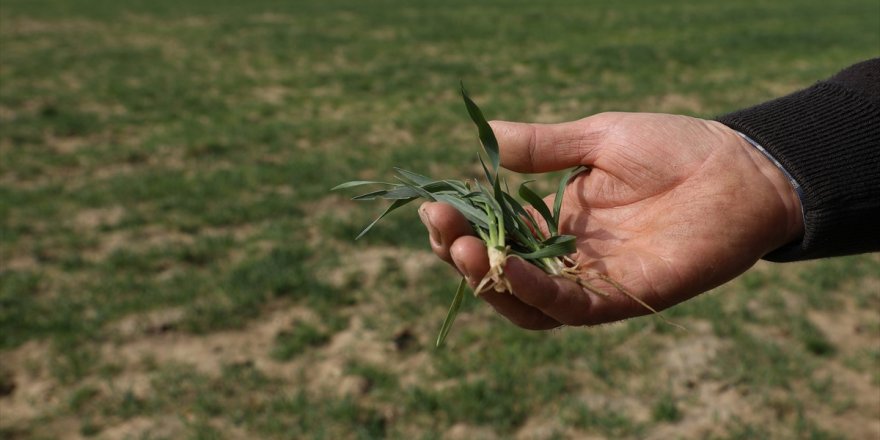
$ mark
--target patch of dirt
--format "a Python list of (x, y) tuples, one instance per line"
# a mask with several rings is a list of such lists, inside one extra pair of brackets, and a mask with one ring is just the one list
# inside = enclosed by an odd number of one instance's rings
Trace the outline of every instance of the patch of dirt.
[(85, 32), (92, 32), (102, 30), (106, 27), (103, 23), (82, 19), (69, 19), (44, 21), (26, 17), (17, 17), (13, 19), (3, 19), (3, 26), (0, 26), (0, 33), (5, 35), (22, 36), (28, 36), (37, 34), (56, 33)]
[[(203, 337), (156, 330), (172, 324), (181, 312), (177, 309), (168, 309), (125, 318), (113, 324), (111, 328), (126, 337), (126, 341), (104, 345), (102, 355), (109, 359), (118, 359), (127, 365), (138, 365), (147, 359), (156, 364), (180, 363), (193, 366), (199, 372), (214, 376), (220, 375), (224, 366), (237, 363), (250, 363), (258, 370), (270, 377), (282, 379), (288, 383), (299, 383), (305, 373), (306, 389), (316, 394), (328, 394), (339, 396), (358, 396), (368, 392), (370, 385), (364, 378), (348, 374), (346, 370), (348, 363), (355, 360), (361, 363), (385, 367), (389, 358), (394, 352), (394, 342), (381, 340), (374, 331), (367, 329), (359, 317), (354, 317), (348, 328), (335, 334), (327, 345), (316, 350), (307, 359), (300, 357), (288, 362), (275, 361), (271, 356), (275, 336), (296, 321), (319, 323), (319, 318), (307, 308), (284, 305), (261, 321), (241, 330), (216, 332)], [(128, 376), (124, 382), (137, 383), (137, 376)]]
[(794, 92), (799, 89), (803, 88), (807, 84), (803, 85), (794, 84), (791, 82), (761, 81), (751, 87), (755, 89), (767, 91), (763, 95), (770, 97), (779, 97), (787, 95)]
[(193, 15), (185, 16), (175, 20), (170, 20), (166, 17), (158, 17), (154, 15), (131, 13), (127, 12), (123, 14), (124, 19), (117, 23), (122, 26), (129, 26), (133, 24), (148, 26), (160, 26), (166, 29), (172, 27), (197, 28), (202, 28), (216, 25), (218, 20), (210, 16), (198, 15)]
[(258, 87), (253, 90), (253, 94), (256, 99), (264, 103), (276, 105), (283, 103), (288, 94), (288, 90), (286, 87), (269, 85), (267, 86)]
[[(811, 405), (810, 411), (813, 421), (824, 430), (856, 439), (876, 439), (880, 437), (880, 388), (872, 380), (870, 374), (860, 374), (841, 366), (832, 364), (817, 371), (817, 375), (830, 378), (832, 382), (831, 402), (822, 402), (824, 405)], [(808, 395), (809, 390), (803, 390), (802, 394)]]
[(657, 97), (652, 97), (646, 100), (645, 106), (653, 111), (669, 113), (698, 115), (705, 113), (706, 107), (696, 95), (686, 95), (678, 93), (671, 93)]
[(880, 317), (875, 310), (858, 306), (853, 296), (841, 296), (840, 299), (843, 304), (842, 310), (828, 313), (817, 310), (810, 310), (807, 315), (809, 319), (828, 339), (836, 349), (845, 355), (855, 354), (862, 350), (877, 348), (877, 333), (868, 329), (875, 328), (880, 328)]
[(129, 238), (131, 232), (125, 231), (114, 231), (102, 233), (97, 247), (90, 249), (84, 251), (82, 255), (86, 260), (96, 262), (102, 261), (115, 251), (129, 246), (131, 242)]
[(370, 38), (379, 41), (388, 42), (392, 42), (398, 39), (400, 34), (396, 28), (390, 27), (384, 27), (380, 28), (376, 28), (369, 31), (367, 35)]
[(558, 418), (531, 417), (527, 421), (516, 433), (514, 438), (517, 440), (550, 440), (558, 437), (562, 433), (566, 433), (569, 435), (564, 438), (571, 438), (572, 434), (563, 424)]
[[(122, 359), (128, 364), (136, 364), (145, 359), (152, 359), (159, 364), (176, 363), (191, 365), (198, 371), (210, 375), (219, 375), (226, 364), (252, 362), (256, 368), (270, 375), (292, 378), (293, 372), (283, 367), (269, 357), (275, 336), (295, 319), (312, 320), (317, 319), (310, 310), (301, 307), (285, 306), (258, 322), (241, 330), (215, 332), (209, 335), (199, 336), (171, 332), (145, 333), (149, 336), (119, 344), (107, 344), (102, 349), (103, 355), (109, 359)], [(150, 314), (145, 317), (128, 317), (115, 324), (116, 327), (136, 329), (144, 322), (151, 322)], [(175, 309), (153, 313), (157, 323), (167, 322), (178, 313)]]
[(156, 335), (173, 331), (185, 316), (185, 309), (181, 307), (156, 310), (145, 313), (127, 316), (115, 322), (108, 326), (107, 333), (119, 338), (123, 340), (127, 340), (147, 335)]
[(704, 380), (715, 370), (714, 359), (724, 346), (722, 340), (712, 334), (711, 324), (704, 321), (688, 322), (689, 336), (675, 341), (670, 340), (667, 347), (661, 351), (660, 360), (662, 366), (661, 370), (673, 392), (678, 395), (686, 395), (695, 384)]
[(375, 332), (365, 328), (362, 320), (359, 316), (355, 316), (347, 329), (335, 334), (328, 345), (317, 354), (317, 363), (308, 369), (307, 374), (308, 389), (315, 394), (322, 394), (328, 391), (340, 397), (361, 395), (366, 391), (368, 386), (363, 382), (363, 378), (345, 374), (345, 368), (348, 363), (354, 360), (368, 364), (382, 366), (387, 368), (387, 361), (393, 349), (390, 343), (380, 341)]
[(48, 343), (35, 341), (30, 341), (15, 349), (0, 353), (0, 364), (3, 370), (4, 380), (13, 387), (8, 394), (0, 397), (0, 427), (8, 428), (26, 424), (29, 420), (49, 412), (60, 403), (59, 383), (50, 376), (48, 363), (51, 357), (51, 350)]
[(836, 349), (835, 358), (814, 373), (814, 377), (826, 377), (832, 380), (832, 393), (844, 410), (832, 411), (826, 406), (821, 407), (822, 416), (816, 418), (818, 424), (831, 432), (848, 434), (852, 438), (880, 438), (880, 389), (880, 385), (873, 380), (873, 375), (880, 366), (876, 361), (864, 370), (849, 368), (842, 363), (847, 359), (860, 356), (864, 353), (878, 348), (878, 333), (875, 329), (880, 328), (880, 318), (875, 309), (860, 307), (852, 296), (842, 296), (843, 308), (835, 312), (808, 311), (807, 317), (825, 336)]
[(167, 415), (150, 418), (140, 416), (129, 419), (119, 424), (107, 428), (101, 431), (100, 439), (108, 439), (159, 438), (179, 438), (183, 437), (186, 431), (186, 427), (180, 416), (176, 415)]
[(327, 278), (332, 285), (338, 287), (344, 286), (353, 274), (357, 273), (361, 275), (365, 286), (374, 286), (379, 283), (379, 279), (388, 261), (393, 261), (400, 267), (407, 279), (414, 280), (419, 279), (427, 268), (435, 267), (439, 262), (432, 252), (399, 248), (385, 247), (377, 247), (373, 246), (354, 253), (347, 253), (341, 256), (342, 260), (338, 267), (328, 273)]
[(537, 105), (537, 110), (532, 118), (534, 123), (558, 123), (564, 121), (563, 113), (559, 112), (557, 103), (552, 104), (548, 103), (541, 103)]
[(713, 381), (700, 381), (688, 395), (692, 400), (681, 406), (682, 419), (672, 424), (662, 424), (653, 429), (645, 438), (653, 440), (660, 440), (674, 438), (701, 439), (725, 435), (726, 424), (734, 420), (753, 422), (757, 420), (764, 420), (768, 417), (755, 415), (752, 410), (756, 404), (739, 393), (735, 388), (725, 384)]
[(628, 419), (636, 423), (644, 423), (650, 421), (651, 417), (651, 410), (647, 402), (641, 400), (636, 397), (613, 392), (597, 394), (591, 389), (584, 389), (578, 398), (587, 408), (598, 413), (609, 411), (614, 413), (625, 414)]
[(4, 267), (10, 270), (21, 271), (38, 269), (39, 265), (35, 258), (31, 255), (15, 255), (10, 258), (2, 258)]
[[(71, 219), (72, 224), (79, 232), (95, 234), (96, 242), (87, 249), (83, 250), (81, 255), (87, 260), (93, 262), (103, 261), (114, 252), (123, 249), (135, 252), (142, 251), (157, 247), (192, 244), (202, 237), (214, 237), (228, 235), (239, 242), (245, 241), (259, 231), (259, 225), (249, 223), (230, 227), (214, 227), (201, 229), (196, 235), (168, 229), (154, 225), (135, 229), (100, 231), (102, 227), (112, 227), (122, 220), (126, 212), (124, 208), (117, 206), (110, 207), (80, 210)], [(223, 257), (227, 263), (234, 264), (248, 255), (248, 251), (240, 247), (234, 247)], [(15, 267), (22, 269), (33, 268), (38, 264), (32, 257), (25, 255), (15, 256)], [(260, 243), (253, 245), (267, 249), (271, 248), (271, 243)]]
[(415, 137), (413, 136), (412, 132), (404, 127), (399, 127), (393, 122), (385, 122), (372, 125), (367, 133), (362, 138), (367, 145), (376, 145), (385, 148), (390, 148), (396, 146), (412, 145), (415, 141)]
[[(97, 246), (84, 252), (83, 256), (90, 261), (100, 261), (106, 258), (115, 251), (122, 249), (137, 251), (151, 248), (181, 244), (192, 244), (198, 239), (196, 235), (170, 230), (157, 226), (150, 226), (138, 229), (101, 232)], [(74, 219), (76, 226), (84, 231), (94, 230), (100, 226), (111, 226), (121, 219), (125, 212), (123, 208), (112, 207), (81, 211)], [(250, 235), (255, 229), (253, 225), (243, 225), (232, 228), (219, 228), (207, 229), (202, 233), (207, 236), (231, 233), (237, 240)]]
[(125, 214), (125, 209), (120, 206), (112, 206), (110, 207), (79, 210), (74, 217), (74, 223), (76, 226), (86, 230), (94, 230), (103, 227), (114, 226), (122, 219)]
[(500, 438), (491, 428), (480, 426), (474, 426), (463, 423), (457, 423), (452, 426), (444, 433), (443, 438), (445, 440), (494, 440)]
[(112, 116), (120, 116), (124, 115), (128, 112), (126, 107), (121, 103), (116, 102), (114, 103), (108, 103), (92, 101), (86, 101), (78, 104), (79, 109), (82, 111), (94, 114), (102, 118), (106, 118)]

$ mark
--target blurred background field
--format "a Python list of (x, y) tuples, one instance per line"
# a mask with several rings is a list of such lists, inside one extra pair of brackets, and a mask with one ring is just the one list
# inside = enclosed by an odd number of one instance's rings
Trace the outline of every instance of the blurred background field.
[(651, 317), (595, 328), (533, 333), (516, 329), (474, 299), (468, 301), (442, 352), (431, 348), (457, 280), (451, 270), (433, 258), (413, 208), (396, 213), (358, 243), (352, 238), (383, 206), (356, 203), (327, 189), (345, 180), (385, 178), (395, 165), (441, 177), (476, 177), (477, 140), (456, 90), (462, 78), (490, 118), (558, 123), (607, 110), (675, 112), (708, 118), (793, 91), (880, 52), (880, 3), (871, 0), (839, 2), (549, 1), (214, 1), (4, 0), (0, 6), (0, 348), (0, 439), (51, 438), (564, 439), (572, 438), (861, 439), (880, 437), (880, 259), (877, 254), (785, 265), (760, 264), (739, 279), (665, 313), (690, 330), (682, 332)]

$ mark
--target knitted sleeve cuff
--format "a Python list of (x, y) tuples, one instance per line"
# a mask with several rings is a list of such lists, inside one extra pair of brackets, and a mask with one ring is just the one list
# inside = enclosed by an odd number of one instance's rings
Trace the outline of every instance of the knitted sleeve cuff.
[(718, 121), (752, 138), (766, 149), (803, 188), (805, 231), (802, 240), (774, 251), (763, 258), (772, 261), (793, 261), (874, 251), (880, 250), (880, 142), (880, 108), (872, 98), (859, 90), (837, 81), (826, 81), (787, 96), (720, 117)]

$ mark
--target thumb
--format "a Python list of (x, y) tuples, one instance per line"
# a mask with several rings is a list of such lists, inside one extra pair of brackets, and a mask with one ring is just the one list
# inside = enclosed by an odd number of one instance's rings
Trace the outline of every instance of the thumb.
[(555, 171), (581, 165), (590, 165), (595, 161), (604, 130), (600, 129), (595, 116), (575, 121), (556, 124), (540, 124), (497, 121), (491, 121), (490, 124), (499, 144), (501, 163), (504, 167), (517, 172), (532, 173)]

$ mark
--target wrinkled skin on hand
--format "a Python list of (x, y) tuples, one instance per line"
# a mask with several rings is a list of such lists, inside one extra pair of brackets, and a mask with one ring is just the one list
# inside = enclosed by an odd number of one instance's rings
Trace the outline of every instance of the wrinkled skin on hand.
[[(529, 124), (495, 121), (491, 123), (500, 145), (502, 166), (520, 173), (541, 173), (585, 165), (591, 168), (572, 179), (564, 195), (559, 232), (578, 237), (575, 259), (585, 270), (607, 274), (657, 311), (684, 301), (738, 276), (768, 252), (800, 238), (804, 232), (798, 197), (782, 172), (771, 161), (731, 129), (717, 122), (676, 115), (632, 113), (604, 113), (562, 124)], [(645, 307), (601, 281), (590, 281), (609, 293), (606, 297), (585, 291), (575, 282), (550, 275), (517, 258), (509, 258), (504, 269), (513, 292), (485, 292), (479, 296), (515, 324), (528, 329), (548, 329), (563, 325), (593, 325), (650, 313)], [(429, 231), (432, 250), (442, 259), (450, 263), (475, 286), (490, 267), (484, 242), (474, 236), (468, 223), (453, 207), (440, 203), (424, 203), (419, 212)], [(552, 207), (552, 195), (544, 200)]]

